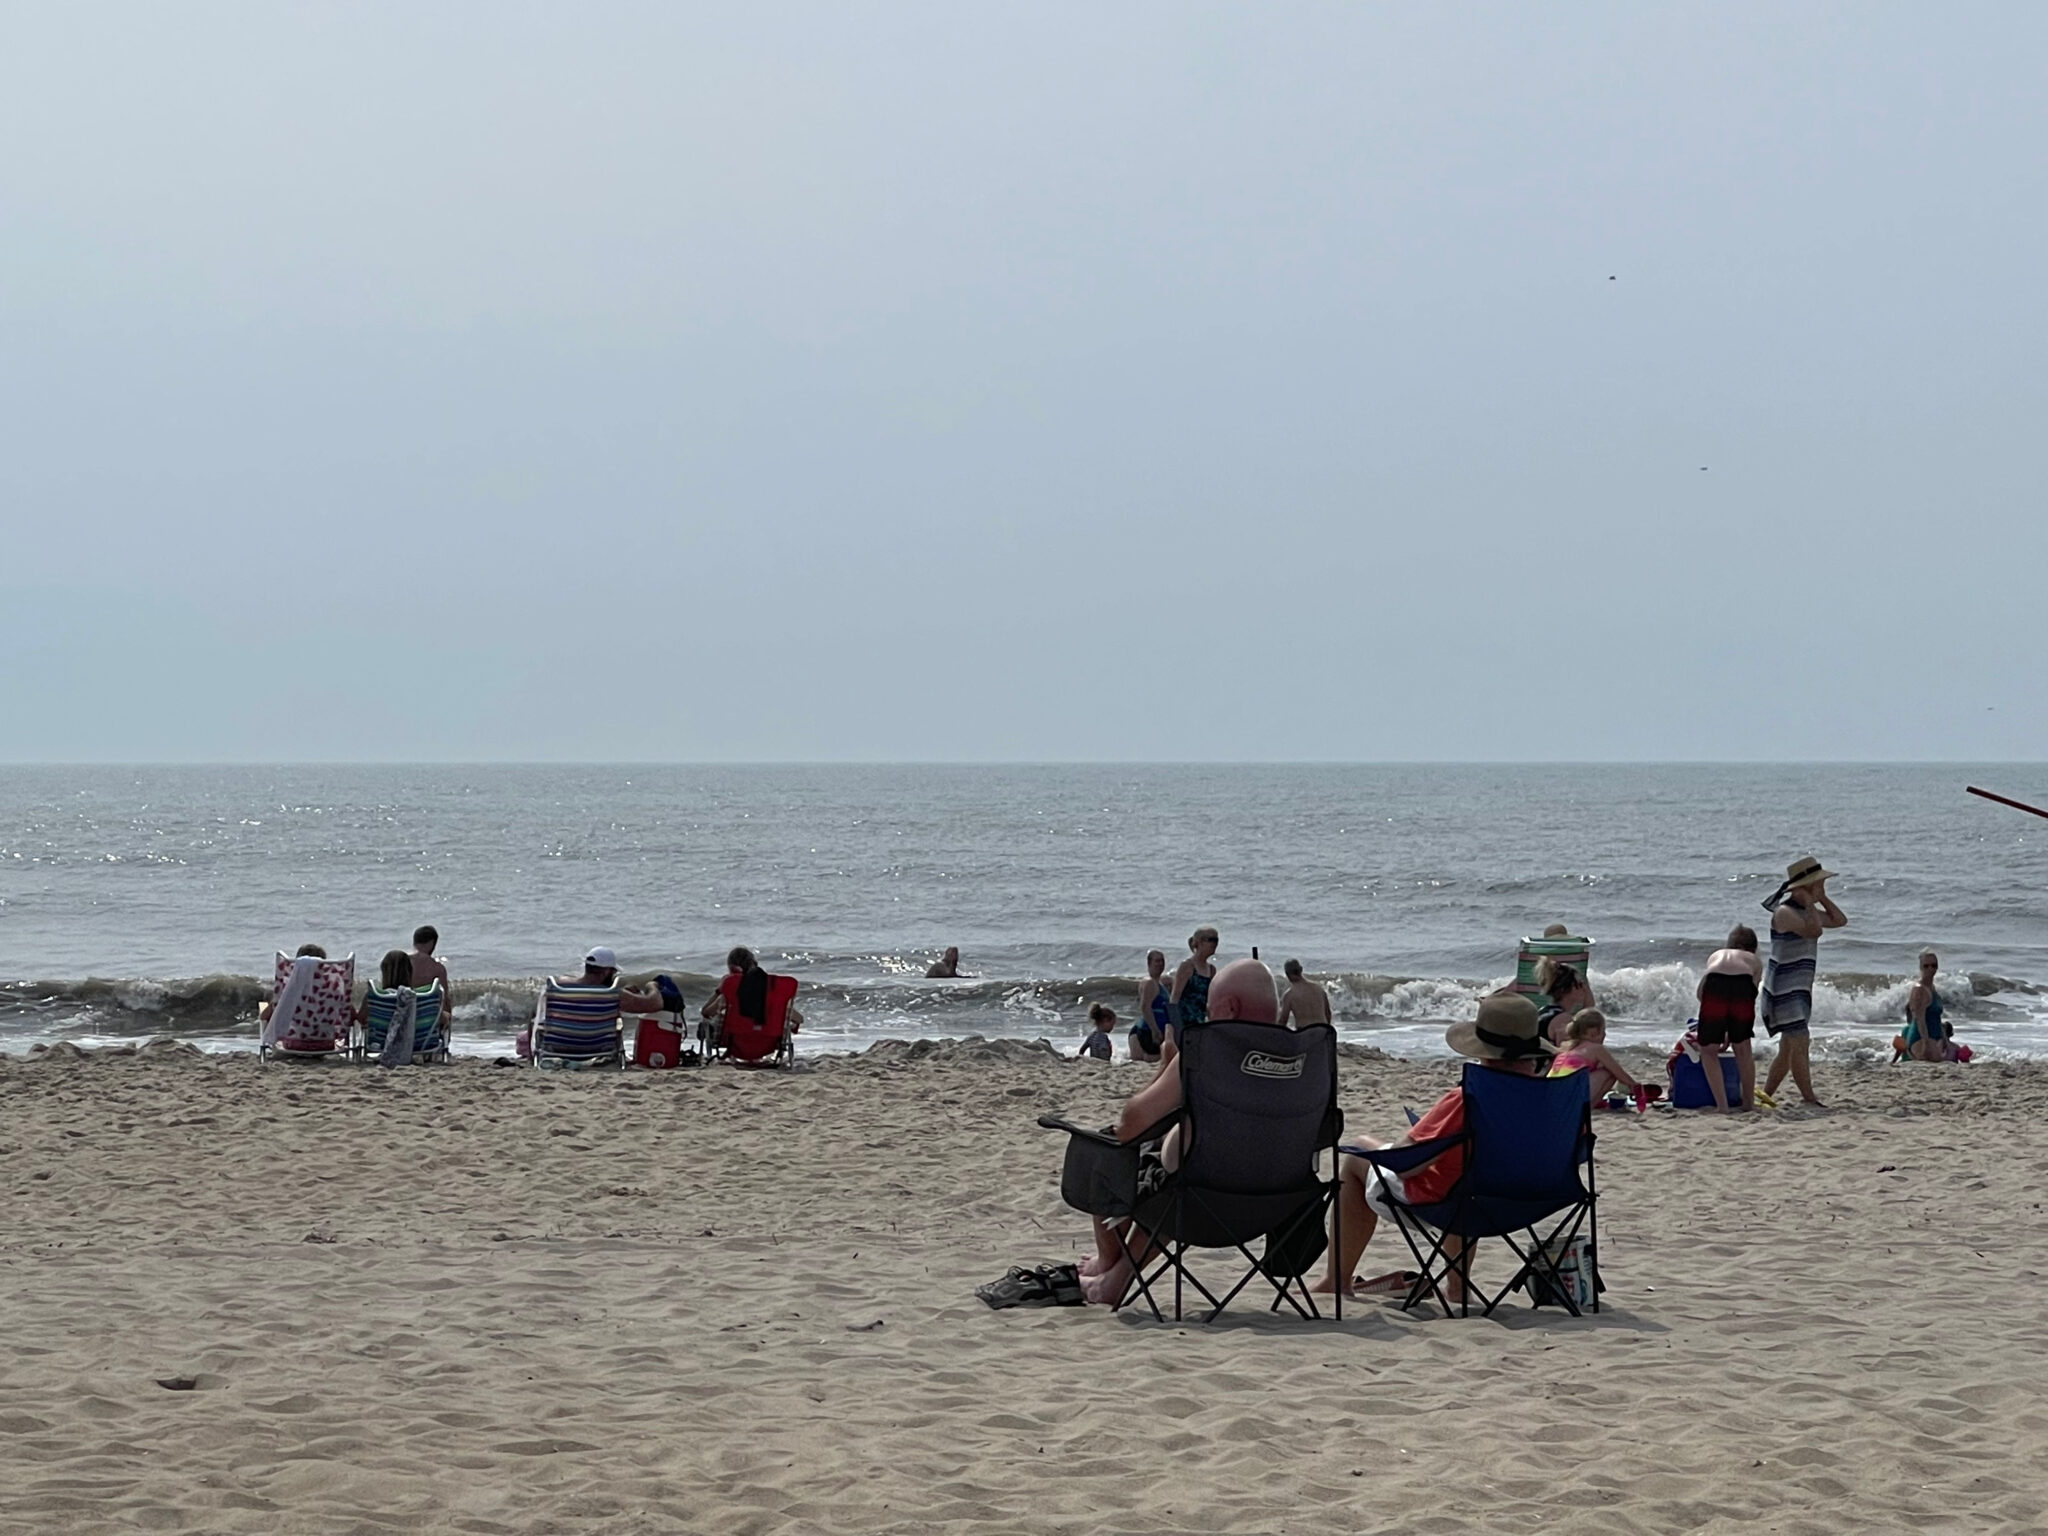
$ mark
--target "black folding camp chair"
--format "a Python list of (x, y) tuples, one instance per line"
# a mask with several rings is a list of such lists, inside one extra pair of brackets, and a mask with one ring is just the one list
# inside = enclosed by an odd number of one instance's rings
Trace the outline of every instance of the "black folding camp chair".
[[(1069, 1133), (1061, 1193), (1068, 1204), (1105, 1220), (1126, 1222), (1122, 1240), (1138, 1278), (1119, 1306), (1141, 1295), (1156, 1318), (1165, 1319), (1155, 1288), (1173, 1274), (1173, 1318), (1182, 1317), (1183, 1286), (1191, 1286), (1208, 1302), (1210, 1322), (1255, 1278), (1263, 1277), (1274, 1290), (1273, 1310), (1284, 1302), (1303, 1318), (1321, 1317), (1305, 1277), (1325, 1250), (1325, 1218), (1335, 1199), (1336, 1144), (1343, 1124), (1337, 1103), (1336, 1036), (1330, 1025), (1313, 1025), (1294, 1030), (1238, 1021), (1213, 1021), (1184, 1028), (1180, 1057), (1184, 1108), (1129, 1143), (1050, 1115), (1038, 1124)], [(1186, 1258), (1193, 1249), (1235, 1249), (1249, 1267), (1220, 1297), (1190, 1271)], [(1178, 1123), (1182, 1150), (1177, 1170), (1168, 1174), (1148, 1147)], [(1329, 1178), (1318, 1170), (1327, 1151)]]
[[(1463, 1071), (1465, 1130), (1416, 1145), (1378, 1149), (1343, 1147), (1387, 1173), (1404, 1176), (1457, 1145), (1464, 1148), (1463, 1174), (1441, 1202), (1411, 1205), (1385, 1190), (1385, 1201), (1417, 1261), (1420, 1272), (1401, 1305), (1410, 1309), (1431, 1295), (1448, 1315), (1453, 1312), (1442, 1283), (1455, 1268), (1464, 1284), (1459, 1311), (1469, 1316), (1474, 1291), (1470, 1271), (1472, 1251), (1481, 1238), (1498, 1237), (1508, 1245), (1520, 1267), (1492, 1297), (1480, 1296), (1483, 1314), (1488, 1316), (1510, 1291), (1527, 1286), (1533, 1301), (1555, 1300), (1575, 1316), (1582, 1314), (1558, 1262), (1582, 1230), (1586, 1236), (1582, 1259), (1591, 1269), (1591, 1310), (1598, 1312), (1597, 1227), (1590, 1104), (1583, 1074), (1538, 1079), (1468, 1063)], [(1462, 1238), (1462, 1251), (1454, 1258), (1444, 1250), (1447, 1236)]]

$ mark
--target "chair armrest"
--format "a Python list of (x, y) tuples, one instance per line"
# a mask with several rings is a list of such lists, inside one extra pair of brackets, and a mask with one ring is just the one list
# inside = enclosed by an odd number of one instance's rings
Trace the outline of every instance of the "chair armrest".
[(1358, 1157), (1385, 1171), (1399, 1175), (1409, 1173), (1465, 1140), (1462, 1132), (1432, 1139), (1427, 1142), (1376, 1149), (1355, 1145), (1340, 1145), (1339, 1152)]
[(1038, 1117), (1037, 1124), (1042, 1128), (1067, 1132), (1073, 1137), (1108, 1147), (1121, 1145), (1112, 1129), (1092, 1129), (1084, 1127), (1064, 1117), (1047, 1114)]
[(1072, 1136), (1105, 1147), (1135, 1146), (1158, 1139), (1183, 1118), (1184, 1110), (1177, 1109), (1127, 1141), (1117, 1136), (1114, 1127), (1095, 1129), (1082, 1126), (1065, 1117), (1047, 1114), (1038, 1117), (1037, 1124), (1042, 1128), (1065, 1131)]

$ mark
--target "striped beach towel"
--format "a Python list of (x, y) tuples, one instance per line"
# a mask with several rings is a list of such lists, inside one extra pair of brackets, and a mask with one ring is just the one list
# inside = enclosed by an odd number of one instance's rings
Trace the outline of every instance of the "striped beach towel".
[(1774, 929), (1770, 932), (1770, 948), (1764, 971), (1758, 1011), (1768, 1033), (1774, 1036), (1786, 1030), (1807, 1027), (1812, 1013), (1812, 993), (1817, 974), (1817, 939)]

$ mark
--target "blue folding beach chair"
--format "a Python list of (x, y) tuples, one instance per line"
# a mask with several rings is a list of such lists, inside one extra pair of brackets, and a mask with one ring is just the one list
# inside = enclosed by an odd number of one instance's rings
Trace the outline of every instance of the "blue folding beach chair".
[[(1321, 1316), (1305, 1278), (1326, 1249), (1325, 1218), (1335, 1199), (1336, 1146), (1343, 1120), (1337, 1102), (1336, 1035), (1327, 1023), (1292, 1029), (1238, 1021), (1213, 1021), (1184, 1027), (1180, 1055), (1184, 1108), (1129, 1143), (1052, 1115), (1039, 1118), (1039, 1125), (1069, 1133), (1061, 1194), (1070, 1206), (1111, 1220), (1129, 1218), (1124, 1240), (1138, 1276), (1121, 1305), (1140, 1295), (1159, 1319), (1165, 1317), (1153, 1288), (1173, 1273), (1173, 1318), (1181, 1318), (1183, 1286), (1192, 1286), (1210, 1304), (1210, 1322), (1253, 1280), (1262, 1276), (1274, 1291), (1274, 1310), (1284, 1301), (1304, 1319)], [(1193, 1249), (1234, 1249), (1249, 1267), (1220, 1297), (1189, 1270), (1186, 1259)], [(1171, 1174), (1142, 1148), (1177, 1123), (1185, 1152)], [(1327, 1151), (1332, 1177), (1323, 1178), (1318, 1165)]]
[[(425, 987), (414, 989), (416, 995), (413, 1058), (414, 1062), (446, 1062), (449, 1058), (449, 1031), (446, 1027), (446, 991), (438, 980)], [(355, 1052), (358, 1059), (374, 1059), (382, 1053), (398, 999), (397, 991), (372, 986), (364, 997), (364, 1019)]]
[[(1474, 1291), (1470, 1271), (1472, 1250), (1481, 1239), (1497, 1236), (1509, 1246), (1520, 1267), (1493, 1297), (1480, 1296), (1487, 1316), (1510, 1291), (1527, 1286), (1533, 1301), (1557, 1301), (1576, 1317), (1582, 1311), (1559, 1263), (1583, 1231), (1580, 1261), (1590, 1268), (1590, 1307), (1598, 1312), (1596, 1187), (1593, 1174), (1590, 1102), (1582, 1073), (1556, 1078), (1534, 1078), (1468, 1063), (1462, 1077), (1466, 1123), (1463, 1132), (1414, 1145), (1381, 1149), (1347, 1146), (1342, 1149), (1397, 1177), (1412, 1172), (1450, 1148), (1464, 1145), (1464, 1173), (1442, 1201), (1414, 1206), (1387, 1194), (1386, 1201), (1420, 1268), (1401, 1306), (1411, 1308), (1430, 1295), (1451, 1314), (1442, 1283), (1454, 1269), (1464, 1283), (1460, 1311), (1469, 1316)], [(1446, 1237), (1462, 1238), (1463, 1249), (1455, 1258), (1445, 1252)]]

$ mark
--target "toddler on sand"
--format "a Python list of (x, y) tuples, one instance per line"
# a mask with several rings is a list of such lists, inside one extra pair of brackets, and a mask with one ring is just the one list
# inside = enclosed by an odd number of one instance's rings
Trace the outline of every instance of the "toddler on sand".
[(1113, 1058), (1113, 1046), (1110, 1032), (1116, 1024), (1116, 1014), (1104, 1004), (1096, 1003), (1090, 1007), (1088, 1030), (1080, 1050), (1080, 1056), (1111, 1062)]

